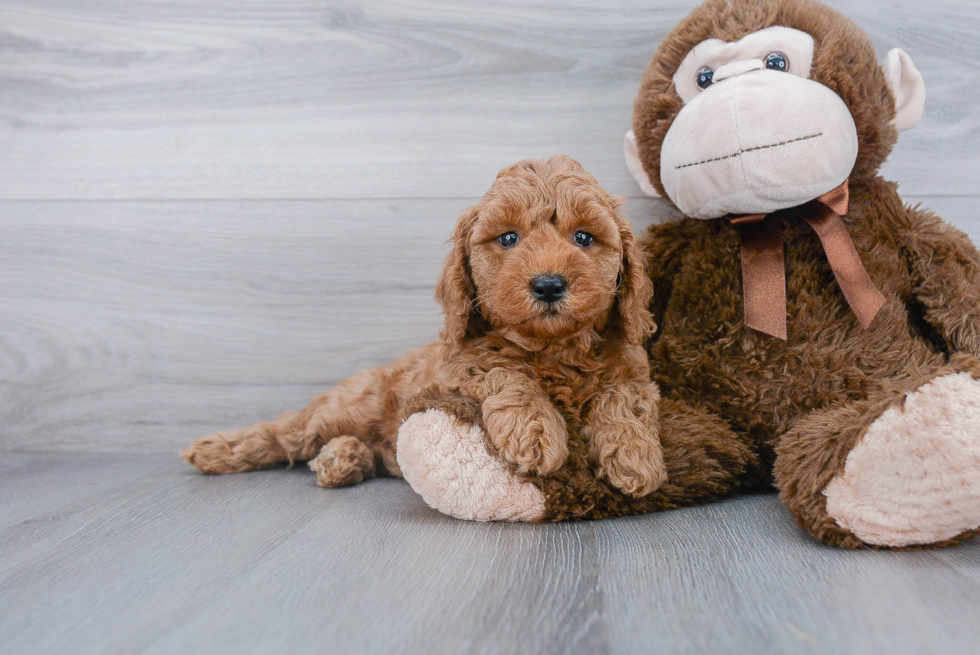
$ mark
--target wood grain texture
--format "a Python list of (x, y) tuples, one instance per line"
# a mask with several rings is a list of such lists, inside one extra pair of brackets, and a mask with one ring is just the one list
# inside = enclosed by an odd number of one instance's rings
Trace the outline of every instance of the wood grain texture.
[(980, 550), (973, 542), (956, 554), (953, 550), (906, 553), (836, 551), (816, 542), (796, 526), (775, 495), (743, 497), (690, 510), (600, 524), (602, 564), (609, 632), (625, 636), (608, 650), (613, 653), (657, 652), (678, 653), (928, 653), (974, 651), (980, 633), (973, 618), (980, 596), (976, 565)]
[[(0, 481), (39, 492), (28, 520), (5, 504), (0, 527), (0, 653), (270, 653), (460, 653), (901, 653), (974, 652), (978, 632), (974, 615), (980, 599), (979, 542), (943, 551), (898, 553), (838, 551), (815, 543), (798, 529), (773, 495), (747, 496), (699, 508), (604, 522), (535, 526), (458, 522), (427, 508), (402, 480), (375, 480), (353, 488), (325, 490), (315, 486), (312, 473), (302, 467), (221, 477), (202, 477), (171, 455), (17, 454), (0, 459)], [(54, 494), (46, 477), (58, 467), (65, 486), (90, 492)], [(111, 485), (99, 466), (120, 476)]]
[[(577, 0), (431, 2), (263, 0), (8, 0), (0, 5), (0, 194), (0, 199), (153, 199), (471, 197), (481, 194), (496, 171), (519, 158), (564, 152), (580, 160), (617, 192), (639, 195), (623, 163), (621, 148), (640, 75), (659, 40), (698, 0), (592, 2)], [(977, 194), (976, 154), (980, 148), (980, 5), (972, 0), (941, 0), (924, 11), (920, 0), (832, 1), (873, 35), (881, 55), (896, 45), (908, 51), (925, 76), (929, 91), (923, 124), (903, 136), (885, 171), (911, 194)]]

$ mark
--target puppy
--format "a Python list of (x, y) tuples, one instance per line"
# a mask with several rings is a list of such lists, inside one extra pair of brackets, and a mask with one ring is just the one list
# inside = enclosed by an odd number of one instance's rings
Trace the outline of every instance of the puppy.
[(358, 373), (322, 395), (301, 411), (284, 414), (274, 422), (198, 438), (181, 455), (203, 473), (231, 473), (308, 460), (322, 487), (355, 484), (375, 475), (400, 475), (395, 455), (397, 432), (416, 394), (436, 389), (459, 394), (480, 404), (488, 439), (498, 456), (519, 472), (546, 475), (560, 468), (567, 456), (568, 429), (575, 429), (588, 439), (599, 474), (625, 493), (642, 497), (658, 488), (667, 479), (658, 434), (658, 389), (651, 381), (645, 341), (655, 328), (647, 308), (652, 292), (630, 225), (616, 211), (623, 201), (609, 196), (577, 162), (563, 155), (544, 160), (524, 160), (503, 170), (481, 201), (461, 214), (435, 295), (447, 315), (440, 339), (388, 365)]

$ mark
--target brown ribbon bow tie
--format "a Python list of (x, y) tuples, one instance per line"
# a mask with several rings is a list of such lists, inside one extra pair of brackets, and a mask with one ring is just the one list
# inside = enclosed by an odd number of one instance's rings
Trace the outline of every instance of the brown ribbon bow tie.
[[(743, 288), (744, 320), (747, 327), (787, 340), (786, 305), (786, 281), (781, 218), (770, 213), (732, 217), (731, 222), (738, 227), (740, 234)], [(849, 197), (848, 180), (840, 186), (812, 201), (797, 208), (801, 215), (817, 233), (842, 292), (863, 327), (867, 328), (885, 302), (885, 298), (877, 289), (867, 273), (841, 218), (848, 211)]]

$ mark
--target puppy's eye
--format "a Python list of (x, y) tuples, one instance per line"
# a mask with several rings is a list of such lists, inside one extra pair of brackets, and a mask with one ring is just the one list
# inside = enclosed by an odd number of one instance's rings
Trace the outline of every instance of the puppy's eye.
[(594, 237), (590, 234), (582, 230), (579, 230), (574, 234), (573, 239), (576, 245), (584, 248), (592, 244)]
[(703, 67), (698, 72), (696, 78), (696, 83), (699, 88), (703, 90), (710, 86), (713, 82), (713, 78), (714, 70), (709, 67)]
[(520, 238), (516, 232), (511, 231), (498, 236), (498, 242), (506, 249), (512, 248), (519, 242)]
[(787, 57), (783, 53), (777, 52), (772, 52), (765, 59), (766, 68), (783, 72), (788, 72), (789, 68), (789, 62)]

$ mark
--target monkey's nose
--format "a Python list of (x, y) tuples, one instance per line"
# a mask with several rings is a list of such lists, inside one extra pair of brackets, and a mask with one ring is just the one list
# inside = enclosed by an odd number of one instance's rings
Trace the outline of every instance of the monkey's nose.
[(557, 275), (542, 275), (534, 278), (531, 282), (531, 288), (532, 292), (537, 299), (550, 304), (554, 303), (561, 299), (565, 294), (567, 289), (567, 282), (564, 277)]
[(729, 78), (732, 78), (753, 71), (766, 69), (766, 63), (761, 59), (751, 59), (732, 62), (721, 66), (715, 70), (711, 79), (713, 83), (717, 83)]

